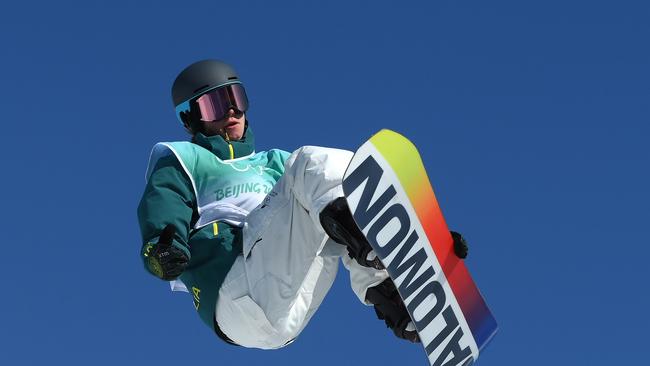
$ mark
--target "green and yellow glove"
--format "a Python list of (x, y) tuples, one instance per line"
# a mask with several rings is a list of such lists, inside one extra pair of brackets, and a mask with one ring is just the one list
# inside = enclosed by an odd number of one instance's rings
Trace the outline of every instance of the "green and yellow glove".
[(145, 258), (145, 263), (149, 271), (156, 276), (164, 280), (169, 281), (176, 279), (182, 273), (189, 263), (189, 259), (185, 252), (173, 245), (173, 238), (176, 230), (174, 226), (169, 223), (163, 230), (159, 238), (158, 243), (147, 243), (144, 249), (143, 254)]

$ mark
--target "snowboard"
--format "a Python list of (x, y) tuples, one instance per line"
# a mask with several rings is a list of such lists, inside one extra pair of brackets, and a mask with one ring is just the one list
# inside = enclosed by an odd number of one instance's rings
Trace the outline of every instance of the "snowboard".
[(445, 221), (417, 149), (407, 138), (393, 131), (384, 129), (374, 135), (356, 151), (344, 175), (343, 190), (354, 219), (383, 263), (396, 286), (414, 323), (430, 364), (438, 366), (471, 365), (478, 357), (480, 352), (494, 335), (497, 329), (496, 321), (470, 275), (463, 261), (454, 254), (452, 237)]

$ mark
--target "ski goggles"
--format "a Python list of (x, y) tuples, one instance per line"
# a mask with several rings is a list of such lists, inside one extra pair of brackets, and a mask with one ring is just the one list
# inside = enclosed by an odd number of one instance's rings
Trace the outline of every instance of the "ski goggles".
[(201, 121), (216, 121), (224, 119), (228, 115), (230, 108), (240, 112), (245, 112), (248, 108), (248, 99), (243, 86), (241, 83), (234, 83), (223, 86), (219, 86), (201, 94), (200, 96), (192, 98), (180, 104), (176, 108), (176, 115), (180, 118), (180, 112), (187, 112), (191, 109), (197, 111)]

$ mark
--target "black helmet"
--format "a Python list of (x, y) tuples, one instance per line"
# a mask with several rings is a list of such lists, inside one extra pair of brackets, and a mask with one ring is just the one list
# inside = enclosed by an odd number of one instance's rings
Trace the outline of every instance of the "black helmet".
[(184, 102), (208, 90), (234, 83), (242, 84), (236, 72), (231, 66), (219, 60), (203, 60), (194, 63), (185, 68), (176, 78), (172, 87), (172, 99), (175, 107)]

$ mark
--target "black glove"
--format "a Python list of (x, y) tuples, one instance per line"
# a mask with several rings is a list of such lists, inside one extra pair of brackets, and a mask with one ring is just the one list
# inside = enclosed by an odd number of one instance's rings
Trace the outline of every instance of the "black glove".
[(462, 236), (460, 233), (454, 231), (450, 231), (451, 234), (453, 239), (454, 247), (454, 252), (456, 256), (462, 259), (466, 258), (468, 254), (468, 246), (466, 241)]
[(144, 253), (146, 260), (146, 264), (150, 272), (162, 279), (168, 281), (176, 279), (184, 270), (187, 267), (189, 260), (188, 256), (180, 249), (172, 245), (174, 234), (176, 230), (174, 226), (170, 224), (165, 227), (160, 236), (157, 244), (153, 243), (147, 244)]

